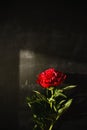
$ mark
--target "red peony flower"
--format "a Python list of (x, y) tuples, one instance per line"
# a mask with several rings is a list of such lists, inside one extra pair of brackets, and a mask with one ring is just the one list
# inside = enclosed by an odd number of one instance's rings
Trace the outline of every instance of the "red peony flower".
[(66, 75), (61, 72), (57, 71), (53, 68), (50, 68), (46, 70), (45, 71), (40, 73), (38, 76), (37, 83), (39, 84), (44, 88), (46, 88), (60, 85), (65, 79), (66, 77)]

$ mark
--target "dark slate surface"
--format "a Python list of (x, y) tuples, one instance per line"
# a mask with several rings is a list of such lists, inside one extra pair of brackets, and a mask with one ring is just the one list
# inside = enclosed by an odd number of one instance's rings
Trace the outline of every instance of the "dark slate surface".
[[(27, 50), (32, 52), (36, 55), (40, 54), (40, 58), (37, 65), (37, 58), (35, 62), (30, 62), (37, 66), (37, 70), (34, 66), (34, 71), (30, 74), (32, 77), (36, 75), (36, 72), (39, 72), (49, 66), (53, 66), (67, 73), (68, 77), (66, 82), (74, 83), (79, 86), (73, 91), (72, 95), (75, 99), (69, 112), (64, 115), (63, 119), (60, 119), (59, 123), (57, 123), (55, 129), (60, 128), (60, 130), (65, 129), (72, 129), (87, 130), (87, 111), (86, 113), (87, 105), (86, 101), (87, 99), (87, 87), (86, 89), (87, 83), (86, 81), (87, 77), (87, 53), (86, 55), (87, 49), (87, 20), (86, 5), (81, 3), (77, 4), (67, 3), (69, 4), (52, 4), (54, 3), (38, 5), (28, 4), (20, 3), (22, 4), (16, 3), (7, 3), (5, 4), (0, 4), (0, 99), (1, 103), (0, 110), (0, 129), (14, 129), (26, 130), (33, 127), (32, 126), (31, 114), (26, 105), (24, 101), (25, 94), (28, 94), (28, 89), (20, 90), (19, 81), (20, 83), (20, 50)], [(43, 63), (43, 59), (45, 64), (40, 64)], [(32, 78), (30, 82), (33, 82)], [(21, 94), (23, 96), (20, 98)], [(52, 61), (54, 62), (52, 65)]]

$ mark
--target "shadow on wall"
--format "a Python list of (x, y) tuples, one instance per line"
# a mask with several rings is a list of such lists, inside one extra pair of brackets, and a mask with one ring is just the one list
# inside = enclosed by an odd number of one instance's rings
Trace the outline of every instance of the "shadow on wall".
[[(19, 85), (19, 78), (20, 74), (19, 67), (19, 48), (15, 48), (9, 45), (9, 46), (2, 44), (2, 46), (0, 48), (0, 88), (0, 99), (1, 103), (0, 112), (0, 127), (1, 129), (6, 128), (13, 129), (13, 128), (17, 129), (19, 125), (20, 128), (18, 129), (26, 129), (26, 130), (32, 127), (32, 122), (30, 110), (28, 108), (25, 102), (25, 97), (28, 93), (28, 91), (30, 95), (30, 92), (31, 88), (21, 88)], [(64, 122), (67, 121), (65, 124), (69, 125), (68, 124), (68, 123), (69, 119), (71, 122), (69, 122), (71, 125), (71, 123), (74, 119), (77, 121), (78, 119), (78, 124), (80, 124), (82, 117), (85, 121), (83, 122), (82, 120), (82, 125), (83, 127), (87, 125), (83, 123), (87, 121), (85, 119), (87, 115), (86, 109), (87, 111), (87, 102), (86, 104), (87, 96), (87, 87), (86, 89), (87, 81), (86, 83), (87, 75), (85, 74), (81, 74), (69, 73), (66, 82), (71, 84), (72, 83), (77, 84), (78, 86), (75, 90), (72, 95), (75, 99), (72, 105), (72, 109), (70, 109), (68, 116), (65, 116), (64, 118)], [(46, 67), (49, 67), (46, 65), (53, 63), (51, 62), (52, 58), (48, 63), (48, 59), (49, 58), (45, 59), (47, 61), (45, 65), (42, 64), (43, 59), (40, 59), (38, 64), (37, 61), (35, 62), (30, 62), (34, 64), (31, 65), (36, 65), (37, 63), (38, 69), (38, 71), (37, 72), (37, 69), (33, 70), (33, 73), (31, 69), (31, 71), (30, 75), (35, 75), (36, 77), (36, 74)], [(57, 62), (57, 64), (54, 64), (54, 67), (59, 68), (56, 65), (61, 62)], [(64, 66), (62, 68), (63, 71), (65, 71)], [(31, 77), (31, 82), (32, 82), (34, 78), (32, 79)], [(49, 66), (50, 68), (53, 64), (50, 66)], [(30, 57), (27, 58), (31, 58), (31, 55)], [(30, 68), (32, 67), (30, 66), (29, 66)], [(41, 64), (41, 69), (40, 67)], [(75, 65), (73, 68), (74, 69)], [(24, 68), (26, 68), (25, 66)], [(35, 85), (34, 87), (36, 87)], [(35, 66), (34, 67), (35, 69)], [(30, 72), (30, 69), (29, 70)]]
[[(10, 8), (7, 12), (7, 4), (5, 10), (2, 7), (0, 8), (1, 12), (0, 17), (1, 15), (0, 28), (0, 102), (1, 100), (0, 109), (0, 129), (17, 129), (19, 124), (20, 130), (26, 130), (32, 127), (31, 122), (32, 122), (31, 117), (30, 119), (31, 114), (27, 107), (25, 103), (25, 96), (31, 91), (26, 88), (22, 88), (18, 85), (24, 83), (27, 78), (31, 87), (33, 80), (35, 84), (35, 78), (40, 71), (49, 67), (54, 67), (66, 73), (70, 73), (67, 82), (78, 84), (78, 88), (73, 92), (73, 97), (77, 96), (73, 104), (73, 109), (71, 109), (68, 117), (64, 116), (64, 121), (68, 121), (63, 126), (69, 129), (68, 124), (72, 130), (73, 126), (74, 128), (74, 123), (79, 125), (78, 128), (80, 129), (81, 123), (80, 119), (84, 118), (84, 122), (82, 121), (83, 130), (85, 125), (87, 129), (86, 121), (86, 117), (87, 113), (86, 112), (87, 106), (86, 101), (87, 97), (86, 92), (87, 94), (87, 90), (86, 86), (87, 84), (86, 80), (87, 76), (83, 74), (87, 74), (87, 46), (86, 41), (87, 43), (87, 37), (85, 32), (87, 31), (87, 21), (85, 16), (78, 16), (78, 12), (72, 13), (75, 8), (71, 11), (65, 11), (62, 6), (61, 10), (57, 7), (53, 14), (53, 11), (51, 7), (49, 11), (47, 6), (46, 10), (48, 12), (41, 12), (34, 10), (31, 14), (29, 6), (27, 7), (25, 12), (24, 12), (23, 8), (19, 8), (18, 2), (17, 5), (17, 11), (13, 8), (11, 13)], [(24, 54), (26, 58), (22, 60), (19, 57), (21, 49), (28, 49), (32, 51), (27, 53), (27, 55)], [(58, 8), (58, 16), (55, 12)], [(76, 122), (72, 123), (75, 118)], [(26, 53), (23, 50), (22, 53)], [(38, 7), (35, 5), (36, 9)], [(29, 8), (29, 13), (27, 10)], [(51, 21), (52, 17), (54, 19)], [(69, 122), (69, 118), (70, 120), (72, 122)], [(71, 16), (75, 14), (75, 16)], [(22, 9), (22, 14), (21, 12)], [(49, 14), (50, 11), (50, 16)], [(37, 18), (38, 15), (38, 20)]]
[[(27, 107), (24, 101), (24, 97), (28, 94), (28, 90), (23, 88), (22, 89), (20, 85), (19, 87), (19, 81), (21, 85), (22, 84), (24, 83), (27, 78), (29, 81), (29, 85), (33, 86), (31, 85), (33, 80), (35, 84), (35, 78), (37, 75), (37, 71), (38, 73), (45, 69), (49, 67), (53, 67), (66, 73), (69, 72), (71, 77), (72, 74), (72, 76), (68, 82), (72, 81), (71, 79), (77, 83), (83, 83), (83, 75), (87, 73), (86, 62), (84, 63), (71, 62), (68, 58), (69, 57), (63, 59), (59, 54), (60, 53), (67, 56), (70, 54), (70, 56), (72, 55), (70, 51), (72, 50), (72, 47), (69, 51), (65, 50), (66, 48), (66, 43), (68, 39), (68, 35), (63, 35), (65, 36), (63, 40), (61, 39), (64, 37), (58, 37), (60, 33), (59, 33), (55, 35), (55, 31), (51, 33), (47, 32), (47, 34), (43, 33), (36, 33), (38, 32), (33, 33), (25, 31), (19, 28), (19, 31), (13, 24), (11, 25), (7, 23), (6, 25), (0, 26), (1, 30), (0, 31), (0, 78), (0, 99), (1, 103), (0, 112), (0, 127), (1, 129), (6, 128), (12, 129), (14, 128), (18, 128), (18, 125), (21, 124), (23, 126), (19, 129), (28, 129), (27, 125), (28, 126), (31, 125), (30, 112)], [(75, 95), (78, 93), (83, 93), (84, 96), (86, 93), (86, 88), (84, 89), (86, 85), (86, 81), (84, 81), (84, 86), (83, 86), (79, 89), (75, 91)], [(75, 73), (79, 73), (84, 74), (79, 76), (81, 76), (78, 80), (79, 74), (75, 75), (73, 74)], [(82, 104), (86, 100), (82, 100), (82, 101), (80, 105), (82, 108), (83, 104)], [(21, 60), (19, 56), (20, 51), (22, 54), (23, 54), (21, 58), (22, 58)], [(31, 51), (27, 50), (27, 54), (26, 55), (25, 51), (28, 47)], [(77, 54), (78, 50), (79, 49), (77, 49), (74, 56)], [(67, 45), (68, 50), (70, 46), (69, 44), (68, 44)], [(52, 52), (56, 52), (54, 57)], [(54, 51), (58, 49), (60, 52)], [(20, 118), (18, 118), (19, 114), (20, 112)], [(64, 49), (64, 54), (63, 51), (60, 50)], [(84, 98), (79, 98), (79, 100), (80, 100)], [(86, 104), (84, 103), (85, 107), (86, 109)], [(77, 108), (75, 108), (75, 111), (77, 111)], [(66, 39), (66, 42), (63, 41)], [(21, 49), (24, 50), (21, 52)], [(72, 40), (73, 39), (69, 40), (72, 41)], [(53, 45), (54, 43), (55, 47)], [(83, 110), (83, 109), (84, 108), (80, 109)], [(52, 38), (51, 40), (49, 39)], [(82, 46), (82, 41), (81, 44)], [(86, 53), (86, 48), (85, 51)], [(77, 99), (76, 102), (77, 104)], [(28, 111), (29, 113), (26, 112)]]
[(68, 59), (69, 60), (62, 58), (60, 58), (56, 56), (55, 58), (55, 56), (51, 56), (44, 54), (36, 53), (33, 51), (27, 49), (24, 49), (20, 50), (20, 55), (19, 68), (20, 84), (24, 84), (27, 79), (30, 85), (33, 84), (34, 84), (38, 74), (44, 70), (49, 68), (54, 67), (56, 69), (65, 73), (72, 73), (87, 74), (87, 64), (85, 63), (86, 64), (75, 62), (76, 61), (72, 62)]
[(18, 103), (19, 95), (19, 66), (18, 68), (19, 64), (19, 49), (17, 48), (11, 47), (9, 43), (9, 46), (8, 43), (4, 44), (1, 41), (0, 46), (0, 105), (1, 103), (0, 108), (0, 129), (11, 129), (11, 130), (15, 128), (16, 130), (18, 127), (18, 109), (19, 107), (18, 108), (19, 101)]

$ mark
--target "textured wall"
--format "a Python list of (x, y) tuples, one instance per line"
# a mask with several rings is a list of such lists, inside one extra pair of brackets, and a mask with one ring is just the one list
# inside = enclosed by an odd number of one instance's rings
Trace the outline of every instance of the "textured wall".
[(17, 128), (18, 124), (17, 113), (18, 115), (18, 101), (19, 85), (19, 72), (18, 65), (19, 59), (18, 52), (17, 48), (16, 50), (12, 48), (8, 47), (0, 41), (0, 60), (1, 58), (0, 63), (0, 105), (1, 103), (0, 108), (0, 129), (4, 129), (5, 127), (5, 129), (10, 128), (8, 129)]
[[(64, 116), (64, 125), (62, 125), (61, 129), (66, 128), (66, 129), (77, 128), (81, 129), (87, 126), (86, 124), (87, 116), (86, 110), (87, 106), (86, 102), (87, 96), (86, 84), (87, 72), (87, 54), (86, 56), (87, 48), (87, 34), (86, 15), (85, 8), (81, 7), (81, 8), (74, 7), (61, 5), (61, 6), (51, 5), (48, 9), (48, 5), (42, 6), (30, 6), (28, 5), (22, 6), (17, 3), (8, 6), (4, 6), (0, 8), (0, 19), (1, 17), (0, 26), (0, 99), (1, 103), (0, 112), (0, 128), (8, 128), (10, 129), (17, 128), (18, 125), (20, 125), (20, 129), (25, 130), (31, 127), (31, 125), (30, 110), (28, 114), (27, 111), (28, 109), (25, 103), (25, 97), (31, 90), (25, 87), (24, 88), (19, 85), (20, 83), (24, 83), (27, 78), (31, 79), (30, 80), (30, 86), (32, 86), (32, 83), (37, 73), (48, 67), (54, 67), (63, 71), (69, 75), (67, 82), (78, 84), (79, 88), (80, 89), (76, 89), (72, 96), (78, 95), (73, 105), (73, 110), (71, 110), (67, 118)], [(84, 113), (81, 112), (84, 110)], [(71, 113), (72, 119), (70, 116)]]

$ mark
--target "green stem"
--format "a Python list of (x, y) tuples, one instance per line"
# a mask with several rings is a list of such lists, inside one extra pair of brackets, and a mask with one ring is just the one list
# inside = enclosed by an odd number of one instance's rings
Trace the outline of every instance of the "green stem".
[(52, 88), (51, 93), (53, 96), (53, 90)]
[(49, 128), (49, 130), (52, 130), (53, 126), (53, 123), (52, 123)]
[(49, 130), (53, 130), (52, 129), (55, 123), (59, 118), (61, 116), (57, 115), (56, 119), (52, 122), (49, 128)]

